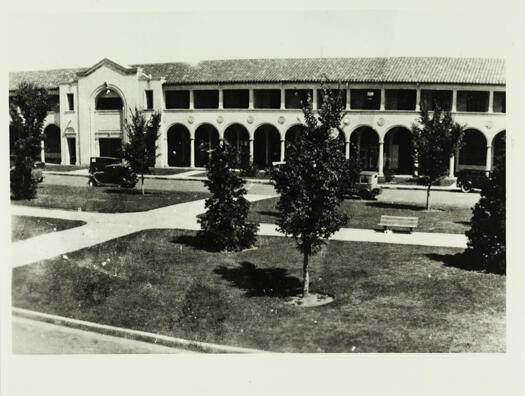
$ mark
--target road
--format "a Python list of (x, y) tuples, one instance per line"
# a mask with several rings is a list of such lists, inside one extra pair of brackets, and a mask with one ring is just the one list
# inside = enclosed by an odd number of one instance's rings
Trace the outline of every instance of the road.
[(19, 317), (12, 316), (12, 348), (14, 354), (161, 354), (194, 353), (194, 352), (181, 349), (172, 348), (160, 345), (117, 337), (81, 330), (66, 327)]
[[(448, 205), (468, 207), (472, 207), (479, 199), (479, 193), (467, 193), (444, 191), (432, 191), (430, 197), (431, 205)], [(152, 189), (173, 191), (207, 192), (207, 189), (201, 181), (183, 180), (147, 179), (145, 183), (147, 189)], [(396, 203), (416, 204), (424, 206), (426, 201), (426, 191), (422, 190), (406, 190), (384, 189), (380, 196), (378, 196), (378, 201)], [(87, 177), (55, 175), (46, 174), (43, 184), (51, 184), (80, 186), (87, 187)], [(255, 183), (251, 184), (247, 182), (246, 187), (250, 194), (275, 195), (275, 189), (271, 185)]]

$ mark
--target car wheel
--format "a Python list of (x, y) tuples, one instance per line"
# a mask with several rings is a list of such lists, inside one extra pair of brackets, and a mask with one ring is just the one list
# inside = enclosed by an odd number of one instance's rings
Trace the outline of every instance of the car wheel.
[(471, 191), (472, 190), (472, 186), (471, 182), (465, 182), (461, 184), (461, 191), (467, 193)]

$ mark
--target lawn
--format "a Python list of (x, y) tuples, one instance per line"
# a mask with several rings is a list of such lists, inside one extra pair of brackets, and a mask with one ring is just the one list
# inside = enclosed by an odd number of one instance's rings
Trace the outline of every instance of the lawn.
[[(345, 227), (356, 228), (374, 229), (380, 221), (381, 215), (405, 216), (414, 216), (419, 218), (418, 226), (415, 231), (428, 232), (457, 233), (461, 234), (470, 228), (470, 220), (472, 216), (472, 208), (441, 205), (434, 205), (431, 211), (427, 211), (420, 205), (414, 205), (407, 203), (392, 203), (380, 201), (371, 201), (351, 200), (347, 199), (341, 205), (341, 210), (347, 214), (349, 219)], [(272, 198), (252, 203), (249, 217), (249, 221), (260, 223), (276, 223), (278, 216), (276, 205), (279, 198)]]
[(109, 188), (95, 187), (94, 188), (62, 185), (40, 184), (38, 188), (37, 197), (30, 200), (11, 201), (11, 204), (71, 210), (75, 210), (79, 208), (83, 211), (111, 213), (120, 212), (131, 212), (144, 211), (185, 202), (207, 198), (209, 193), (150, 190), (146, 189), (146, 194), (142, 195), (140, 190), (132, 189)]
[(272, 351), (293, 352), (505, 352), (505, 276), (463, 270), (457, 266), (461, 261), (459, 249), (332, 241), (312, 262), (311, 291), (333, 295), (334, 303), (314, 308), (293, 307), (285, 302), (301, 288), (301, 258), (290, 239), (275, 237), (259, 238), (258, 248), (238, 253), (210, 252), (198, 248), (192, 232), (172, 230), (148, 230), (70, 254), (68, 259), (58, 258), (13, 269), (13, 306), (112, 325), (154, 332), (179, 337)]
[(82, 169), (86, 169), (89, 167), (85, 166), (70, 165), (50, 164), (46, 164), (44, 168), (42, 169), (45, 171), (57, 171), (66, 172), (78, 170)]
[(27, 239), (40, 235), (64, 230), (80, 226), (85, 224), (85, 222), (81, 221), (58, 219), (41, 217), (19, 216), (11, 216), (11, 241), (17, 241)]
[(164, 176), (165, 175), (174, 175), (183, 173), (194, 170), (196, 169), (192, 168), (149, 168), (147, 174), (152, 175)]

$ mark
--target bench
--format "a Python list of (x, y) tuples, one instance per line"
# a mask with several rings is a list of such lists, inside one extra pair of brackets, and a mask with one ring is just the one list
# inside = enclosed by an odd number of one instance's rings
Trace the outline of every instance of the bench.
[(386, 215), (382, 215), (378, 226), (383, 228), (382, 229), (384, 232), (388, 229), (404, 230), (405, 231), (412, 232), (414, 228), (416, 228), (418, 224), (418, 218), (416, 217), (391, 216)]

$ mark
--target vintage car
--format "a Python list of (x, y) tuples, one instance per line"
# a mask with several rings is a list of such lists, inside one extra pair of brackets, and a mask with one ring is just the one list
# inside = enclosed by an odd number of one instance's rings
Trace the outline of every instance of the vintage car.
[(113, 157), (92, 157), (90, 160), (89, 175), (88, 185), (92, 187), (97, 186), (116, 186), (128, 188), (133, 188), (136, 184), (138, 179), (135, 173), (131, 170), (129, 166), (122, 161), (122, 159)]
[(346, 194), (353, 196), (357, 196), (363, 199), (373, 199), (382, 192), (381, 188), (378, 184), (378, 173), (375, 171), (361, 171), (360, 174), (358, 183), (357, 183), (346, 191)]
[(483, 187), (484, 183), (486, 183), (488, 179), (486, 172), (481, 170), (463, 170), (458, 172), (456, 184), (463, 192), (469, 192), (475, 189), (479, 189)]

